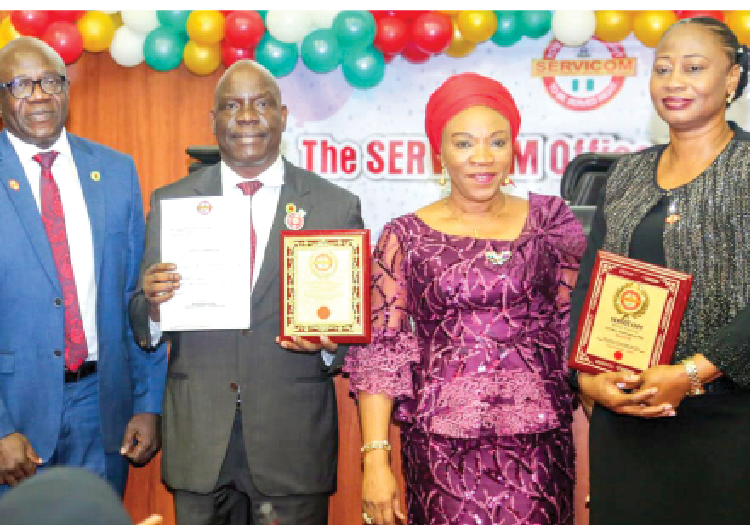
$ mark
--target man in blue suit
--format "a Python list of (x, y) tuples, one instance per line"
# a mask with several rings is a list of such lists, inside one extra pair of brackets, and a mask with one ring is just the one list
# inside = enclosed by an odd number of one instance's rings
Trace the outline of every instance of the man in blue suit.
[(138, 348), (128, 324), (127, 303), (136, 286), (143, 246), (144, 226), (139, 180), (132, 158), (66, 132), (64, 127), (69, 105), (69, 86), (63, 61), (54, 50), (39, 40), (22, 36), (0, 49), (0, 108), (5, 129), (0, 135), (0, 392), (0, 494), (38, 470), (52, 465), (72, 465), (86, 467), (106, 478), (120, 494), (124, 494), (129, 459), (138, 464), (149, 460), (160, 446), (159, 423), (166, 370), (165, 353), (146, 353)]

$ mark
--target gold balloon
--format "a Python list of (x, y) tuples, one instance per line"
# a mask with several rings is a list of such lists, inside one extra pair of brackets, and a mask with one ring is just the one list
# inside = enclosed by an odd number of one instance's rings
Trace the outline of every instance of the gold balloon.
[(203, 44), (218, 44), (223, 38), (225, 21), (224, 16), (220, 11), (212, 10), (197, 10), (191, 12), (186, 23), (186, 31), (191, 40)]
[(672, 25), (676, 22), (677, 18), (673, 11), (665, 10), (654, 10), (650, 11), (641, 11), (634, 16), (633, 25), (633, 29), (636, 37), (647, 47), (656, 47), (663, 33)]
[(0, 23), (0, 41), (3, 45), (9, 41), (14, 39), (20, 36), (12, 24), (11, 19), (9, 14)]
[(459, 28), (456, 20), (452, 20), (453, 30), (453, 36), (451, 42), (445, 52), (448, 56), (456, 58), (467, 56), (475, 49), (476, 45), (475, 43), (465, 39), (462, 34)]
[(596, 24), (594, 35), (601, 40), (609, 42), (619, 42), (628, 36), (633, 31), (633, 16), (631, 12), (614, 10), (595, 10)]
[(87, 11), (76, 23), (83, 40), (83, 49), (90, 52), (100, 52), (108, 49), (113, 40), (116, 28), (111, 16), (100, 11)]
[(124, 25), (124, 23), (122, 19), (121, 12), (120, 13), (119, 11), (109, 15), (111, 18), (114, 24), (116, 29)]
[(457, 19), (457, 23), (462, 35), (465, 39), (475, 43), (481, 42), (491, 38), (497, 28), (497, 18), (494, 12), (490, 10), (479, 10), (473, 11), (467, 10), (463, 10), (458, 13)]
[(184, 49), (183, 61), (188, 70), (197, 75), (208, 75), (214, 72), (218, 68), (221, 63), (221, 48), (220, 44), (212, 44), (206, 45), (200, 44), (190, 39)]
[(730, 15), (725, 18), (727, 24), (737, 37), (741, 44), (750, 45), (750, 11), (734, 11), (726, 13)]

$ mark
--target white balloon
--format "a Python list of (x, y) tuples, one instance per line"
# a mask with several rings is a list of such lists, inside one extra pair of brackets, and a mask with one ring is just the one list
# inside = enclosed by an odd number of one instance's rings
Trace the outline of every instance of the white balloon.
[(301, 41), (308, 33), (312, 31), (313, 26), (311, 16), (308, 11), (282, 10), (269, 10), (266, 15), (266, 26), (270, 35), (280, 41), (287, 43), (295, 43)]
[(596, 23), (596, 19), (594, 11), (585, 10), (558, 10), (553, 13), (552, 22), (552, 30), (554, 37), (566, 46), (577, 47), (582, 45), (589, 41), (594, 34)]
[(121, 12), (123, 23), (137, 33), (148, 34), (160, 25), (158, 20), (156, 11), (150, 10), (125, 10)]
[(99, 10), (102, 12), (106, 14), (107, 14), (111, 15), (119, 12), (119, 10)]
[(313, 10), (308, 12), (312, 15), (311, 16), (313, 24), (318, 28), (328, 29), (332, 27), (332, 23), (336, 16), (340, 11), (326, 10)]
[(147, 35), (135, 32), (127, 26), (123, 25), (115, 31), (114, 37), (109, 49), (111, 55), (114, 61), (118, 64), (125, 67), (132, 67), (137, 65), (144, 61), (143, 46)]

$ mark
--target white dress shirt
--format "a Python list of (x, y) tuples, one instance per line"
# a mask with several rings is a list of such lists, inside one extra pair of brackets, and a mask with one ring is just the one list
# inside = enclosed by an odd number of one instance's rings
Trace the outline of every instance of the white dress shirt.
[(29, 185), (41, 215), (40, 189), (41, 177), (41, 166), (33, 158), (37, 153), (53, 150), (59, 152), (51, 168), (53, 177), (59, 189), (64, 213), (66, 231), (78, 299), (88, 351), (87, 360), (96, 360), (98, 356), (98, 344), (96, 318), (97, 304), (92, 233), (90, 221), (78, 174), (67, 137), (67, 133), (64, 128), (59, 138), (48, 150), (41, 150), (37, 146), (23, 142), (8, 131), (8, 137), (19, 158)]

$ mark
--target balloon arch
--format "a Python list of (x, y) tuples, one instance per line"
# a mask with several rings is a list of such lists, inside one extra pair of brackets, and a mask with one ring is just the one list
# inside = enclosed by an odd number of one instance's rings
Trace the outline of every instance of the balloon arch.
[(279, 77), (289, 74), (300, 62), (316, 73), (330, 72), (340, 65), (347, 82), (357, 88), (366, 89), (377, 85), (385, 75), (386, 65), (397, 55), (414, 64), (426, 62), (434, 54), (442, 53), (458, 58), (471, 54), (478, 43), (490, 40), (498, 46), (511, 47), (523, 37), (538, 38), (550, 33), (565, 46), (581, 46), (594, 36), (603, 41), (618, 42), (632, 33), (646, 46), (654, 47), (665, 30), (679, 19), (697, 16), (710, 16), (726, 22), (743, 44), (750, 44), (750, 11), (678, 11), (664, 10), (642, 11), (501, 11), (479, 10), (423, 11), (416, 10), (384, 11), (349, 10), (345, 11), (228, 11), (206, 10), (184, 11), (60, 11), (14, 10), (0, 22), (0, 47), (22, 34), (41, 38), (58, 51), (67, 64), (75, 62), (83, 52), (109, 52), (115, 62), (125, 67), (133, 67), (145, 61), (154, 70), (166, 71), (176, 68), (183, 62), (188, 70), (197, 75), (207, 75), (240, 59), (253, 58)]

